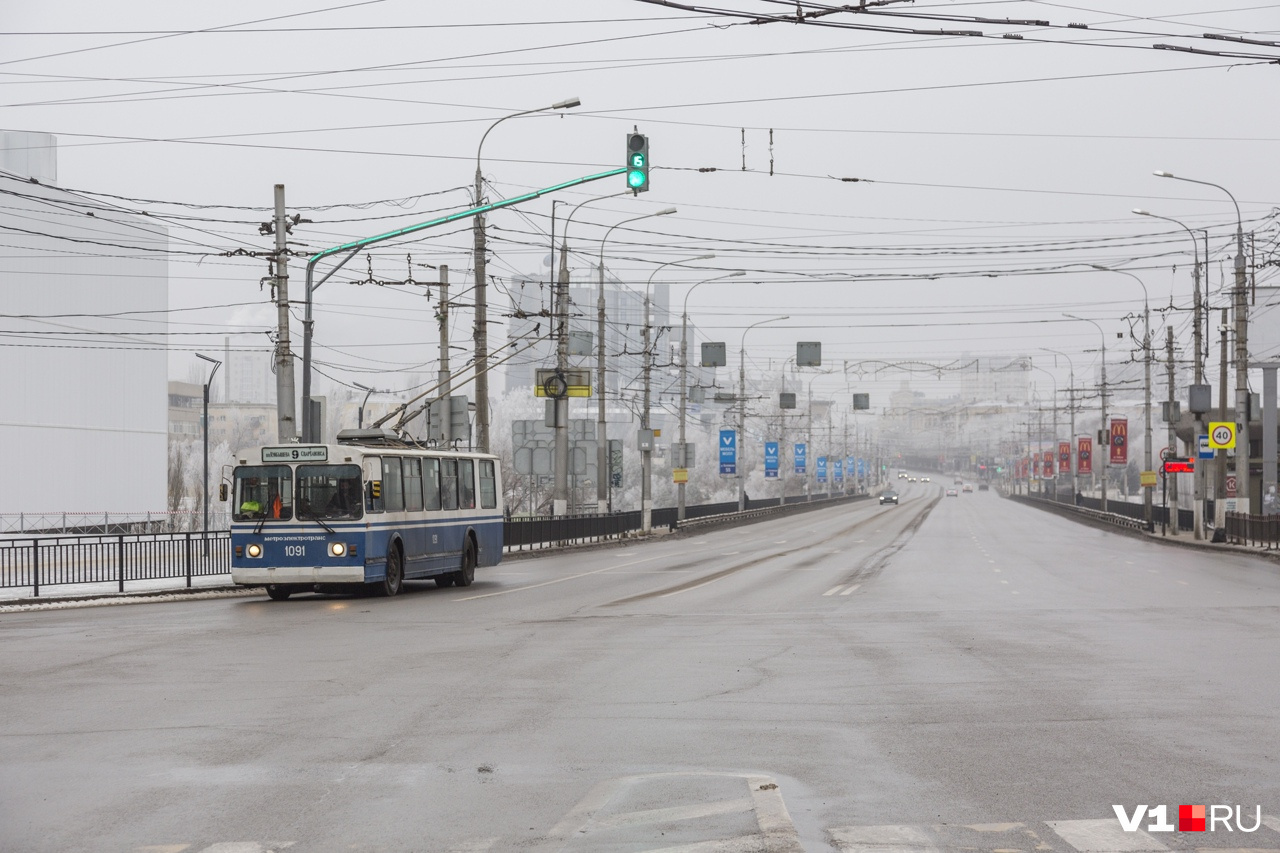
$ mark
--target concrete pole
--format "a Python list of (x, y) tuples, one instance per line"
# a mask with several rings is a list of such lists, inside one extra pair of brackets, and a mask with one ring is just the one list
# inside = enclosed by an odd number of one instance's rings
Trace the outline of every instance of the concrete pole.
[[(478, 215), (473, 219), (474, 285), (475, 317), (473, 334), (475, 354), (474, 359), (475, 364), (476, 446), (481, 453), (489, 453), (488, 366), (487, 322), (487, 282), (485, 216)], [(474, 183), (474, 203), (478, 208), (482, 203), (482, 176), (478, 149)]]
[(1242, 226), (1238, 217), (1236, 243), (1234, 303), (1235, 307), (1235, 348), (1237, 444), (1235, 462), (1238, 496), (1243, 497), (1244, 503), (1238, 503), (1238, 508), (1256, 514), (1261, 511), (1252, 502), (1252, 489), (1250, 481), (1250, 460), (1247, 326), (1248, 322), (1248, 300)]
[(609, 512), (612, 474), (609, 464), (609, 453), (606, 424), (606, 397), (605, 330), (606, 308), (603, 259), (598, 266), (599, 280), (597, 310), (598, 314), (597, 343), (597, 398), (598, 402), (597, 435), (598, 448), (597, 455), (597, 513), (602, 514)]
[[(568, 428), (569, 410), (567, 395), (554, 398), (554, 476), (553, 515), (558, 517), (568, 515), (569, 479), (569, 443)], [(555, 296), (554, 321), (556, 325), (557, 358), (556, 363), (558, 374), (562, 376), (568, 366), (568, 305), (569, 273), (567, 263), (567, 252), (562, 239), (561, 255), (558, 279), (554, 292)], [(553, 204), (553, 238), (554, 234), (554, 208)]]
[[(1168, 397), (1171, 410), (1176, 397), (1173, 328), (1168, 326), (1166, 340)], [(1178, 474), (1166, 475), (1166, 480), (1168, 484), (1170, 501), (1168, 527), (1174, 537), (1178, 535)], [(1175, 456), (1179, 455), (1177, 446), (1176, 425), (1171, 419), (1168, 424), (1168, 434), (1167, 439), (1171, 454)]]
[[(679, 402), (678, 449), (677, 467), (688, 469), (688, 455), (686, 437), (687, 399), (688, 384), (687, 353), (688, 346), (687, 335), (688, 331), (687, 300), (686, 294), (686, 310), (682, 314), (682, 329), (680, 349), (680, 395)], [(684, 521), (686, 516), (686, 482), (677, 483), (677, 521)]]
[[(1228, 356), (1228, 312), (1224, 307), (1221, 311), (1220, 330), (1220, 363), (1219, 406), (1218, 421), (1225, 421), (1227, 409)], [(1229, 461), (1225, 452), (1217, 451), (1217, 498), (1215, 508), (1215, 526), (1221, 528), (1225, 527), (1226, 474)]]
[(448, 265), (440, 265), (439, 270), (440, 301), (437, 314), (439, 325), (439, 366), (437, 382), (439, 386), (439, 397), (443, 401), (440, 407), (442, 422), (440, 426), (442, 445), (447, 447), (451, 440), (451, 374), (449, 362), (449, 286), (448, 274), (449, 270)]
[(285, 185), (277, 184), (274, 188), (275, 269), (277, 318), (277, 342), (275, 354), (277, 395), (277, 425), (278, 441), (282, 443), (295, 441), (297, 437), (296, 402), (293, 357), (290, 342), (290, 320), (288, 290), (287, 225), (285, 210)]
[[(644, 318), (642, 345), (643, 398), (641, 416), (641, 431), (651, 430), (650, 412), (651, 396), (651, 366), (652, 362), (651, 343), (651, 323), (650, 319), (651, 303), (649, 290), (647, 286), (643, 306)], [(645, 535), (651, 531), (652, 507), (651, 492), (652, 454), (652, 438), (641, 451), (642, 462), (641, 499), (641, 530)]]

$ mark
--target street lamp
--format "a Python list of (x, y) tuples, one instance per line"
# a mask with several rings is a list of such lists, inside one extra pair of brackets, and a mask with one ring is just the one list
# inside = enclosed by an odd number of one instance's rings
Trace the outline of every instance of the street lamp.
[[(1191, 239), (1195, 264), (1193, 269), (1194, 363), (1194, 383), (1199, 386), (1204, 383), (1203, 323), (1200, 270), (1200, 257), (1194, 231), (1182, 222), (1174, 218), (1156, 214), (1141, 208), (1133, 208), (1133, 213), (1172, 222), (1183, 228)], [(1201, 540), (1204, 536), (1205, 466), (1198, 464), (1193, 479), (1194, 537)], [(1201, 412), (1193, 412), (1196, 438), (1193, 442), (1198, 448), (1198, 437), (1203, 430)], [(1203, 233), (1206, 264), (1208, 257), (1208, 229), (1197, 229)]]
[[(1101, 428), (1104, 434), (1107, 429), (1107, 415), (1106, 404), (1107, 394), (1105, 334), (1100, 324), (1093, 320), (1069, 314), (1063, 314), (1068, 318), (1093, 324), (1099, 331), (1102, 343), (1101, 354)], [(1107, 512), (1107, 480), (1109, 460), (1108, 455), (1102, 467), (1101, 511)]]
[[(584, 206), (599, 201), (625, 194), (625, 191), (588, 199), (577, 204), (566, 219), (562, 235), (558, 283), (556, 288), (555, 311), (557, 330), (557, 368), (562, 374), (568, 365), (568, 302), (569, 280), (567, 237), (568, 227), (577, 211)], [(553, 401), (555, 416), (554, 429), (555, 443), (554, 466), (553, 515), (562, 516), (568, 514), (569, 480), (568, 397), (563, 395)], [(553, 248), (554, 252), (554, 205), (553, 201)]]
[[(745, 276), (745, 271), (740, 270), (713, 278), (700, 281), (691, 286), (685, 295), (682, 312), (682, 329), (680, 353), (680, 395), (679, 418), (679, 435), (678, 442), (680, 467), (689, 468), (686, 438), (687, 395), (688, 388), (687, 369), (687, 335), (688, 319), (687, 308), (689, 297), (697, 287), (711, 281), (718, 281), (726, 278)], [(678, 498), (677, 519), (683, 521), (686, 513), (686, 483), (682, 482), (677, 485)]]
[[(643, 399), (641, 413), (641, 431), (650, 431), (651, 379), (652, 354), (651, 349), (651, 287), (654, 276), (665, 266), (703, 260), (714, 259), (715, 254), (706, 254), (689, 259), (665, 262), (657, 266), (647, 281), (643, 309), (644, 314), (642, 351)], [(652, 439), (646, 447), (641, 450), (642, 461), (641, 502), (641, 527), (642, 533), (648, 534), (651, 528), (652, 498)]]
[(759, 321), (749, 326), (743, 332), (740, 345), (739, 400), (738, 458), (737, 462), (739, 482), (738, 511), (742, 513), (745, 509), (745, 481), (747, 474), (746, 467), (743, 463), (745, 455), (745, 428), (746, 406), (745, 383), (745, 336), (751, 329), (764, 324), (789, 319), (789, 315)]
[[(1237, 481), (1237, 494), (1243, 494), (1247, 509), (1252, 493), (1249, 479), (1250, 457), (1248, 423), (1248, 357), (1247, 334), (1248, 310), (1242, 222), (1239, 205), (1233, 194), (1223, 186), (1210, 182), (1177, 176), (1167, 171), (1154, 171), (1156, 176), (1214, 187), (1226, 193), (1231, 199), (1236, 211), (1237, 223), (1234, 269), (1235, 284), (1234, 293), (1235, 325), (1236, 403), (1235, 413), (1238, 441), (1242, 441), (1242, 448), (1237, 448), (1235, 465)], [(1206, 248), (1206, 264), (1208, 259)]]
[(1067, 359), (1069, 366), (1069, 430), (1070, 436), (1069, 465), (1072, 481), (1071, 493), (1073, 504), (1078, 493), (1078, 467), (1076, 459), (1078, 449), (1075, 445), (1077, 440), (1075, 433), (1074, 375), (1074, 367), (1072, 359), (1064, 353), (1052, 349), (1040, 348), (1044, 351), (1060, 355)]
[(599, 275), (598, 302), (597, 360), (598, 410), (597, 437), (598, 446), (597, 461), (597, 511), (602, 514), (609, 511), (612, 477), (608, 465), (608, 452), (606, 426), (606, 390), (605, 383), (606, 371), (605, 356), (606, 306), (604, 282), (604, 248), (608, 238), (614, 229), (626, 224), (648, 218), (677, 213), (676, 208), (672, 207), (656, 212), (626, 219), (608, 228), (601, 241), (598, 270)]
[[(1055, 482), (1055, 501), (1057, 492), (1056, 483), (1056, 477), (1058, 465), (1056, 461), (1057, 455), (1057, 450), (1056, 443), (1058, 440), (1058, 406), (1057, 402), (1058, 396), (1058, 392), (1056, 378), (1052, 372), (1031, 363), (1031, 367), (1044, 373), (1050, 376), (1053, 383), (1053, 433), (1054, 437), (1052, 441), (1055, 445), (1053, 448), (1053, 454), (1055, 462), (1051, 470), (1046, 472), (1042, 471), (1041, 490), (1042, 494), (1046, 493), (1047, 489), (1045, 485), (1045, 480), (1049, 479), (1049, 475), (1053, 475)], [(1043, 464), (1043, 452), (1041, 448), (1041, 459)], [(1038, 436), (1042, 441), (1042, 434)], [(1040, 449), (1039, 443), (1037, 448)]]
[[(475, 377), (477, 447), (483, 453), (489, 453), (487, 308), (487, 286), (485, 228), (483, 215), (477, 215), (473, 221), (474, 249), (475, 339)], [(477, 149), (474, 183), (474, 200), (476, 208), (481, 205), (482, 188), (481, 151), (488, 134), (499, 124), (508, 119), (545, 111), (570, 109), (580, 105), (581, 101), (575, 97), (548, 106), (509, 114), (492, 123), (482, 136)]]
[(367, 392), (358, 409), (358, 428), (363, 428), (363, 417), (369, 397), (374, 393), (379, 393), (374, 389), (357, 382), (353, 382), (354, 387)]
[[(1145, 430), (1144, 470), (1149, 471), (1153, 470), (1152, 442), (1151, 387), (1151, 367), (1152, 357), (1149, 322), (1149, 303), (1147, 287), (1138, 276), (1126, 271), (1095, 264), (1089, 264), (1094, 269), (1126, 275), (1139, 283), (1144, 293), (1144, 335), (1142, 344), (1144, 355), (1144, 386), (1145, 402), (1144, 406)], [(1154, 528), (1152, 513), (1153, 488), (1143, 487), (1144, 520), (1149, 531)], [(1176, 454), (1176, 435), (1174, 422), (1169, 421), (1170, 447)], [(1174, 397), (1173, 385), (1171, 380), (1170, 385), (1170, 400)], [(1176, 505), (1176, 479), (1175, 481), (1174, 496)], [(1173, 529), (1176, 535), (1177, 526), (1175, 522)]]
[(202, 417), (203, 435), (203, 481), (204, 491), (203, 508), (204, 552), (207, 557), (209, 551), (208, 539), (209, 519), (209, 475), (208, 452), (208, 436), (209, 432), (208, 413), (210, 398), (210, 387), (218, 369), (222, 362), (196, 352), (197, 357), (214, 365), (203, 386), (203, 413)]

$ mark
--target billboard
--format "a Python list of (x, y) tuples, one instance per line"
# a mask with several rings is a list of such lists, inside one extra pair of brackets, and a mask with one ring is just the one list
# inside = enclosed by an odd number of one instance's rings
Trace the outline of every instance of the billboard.
[(1060, 441), (1058, 445), (1058, 472), (1062, 474), (1070, 474), (1071, 470), (1071, 449), (1070, 442)]
[(1091, 437), (1077, 437), (1077, 473), (1082, 474), (1092, 474), (1093, 462), (1092, 455), (1093, 445), (1093, 441)]
[(1109, 464), (1123, 466), (1127, 465), (1127, 418), (1120, 418), (1112, 417), (1110, 425), (1110, 443)]

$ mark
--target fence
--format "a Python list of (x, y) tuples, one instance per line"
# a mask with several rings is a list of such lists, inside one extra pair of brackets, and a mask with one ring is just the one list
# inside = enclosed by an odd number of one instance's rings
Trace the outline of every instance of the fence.
[(128, 581), (184, 578), (189, 588), (193, 577), (230, 573), (230, 535), (226, 530), (207, 533), (159, 534), (130, 534), (38, 537), (0, 540), (0, 588), (32, 587), (36, 596), (40, 595), (42, 587), (67, 584), (115, 582), (122, 593)]
[[(1034, 493), (1029, 498), (1039, 500), (1045, 500), (1060, 504), (1072, 505), (1084, 509), (1101, 513), (1101, 501), (1097, 498), (1082, 496), (1073, 496), (1068, 490), (1055, 493), (1051, 492), (1042, 495)], [(1108, 501), (1107, 514), (1119, 516), (1140, 521), (1145, 521), (1145, 512), (1142, 504), (1113, 499)], [(1171, 507), (1152, 505), (1152, 519), (1154, 527), (1158, 528), (1174, 517)], [(1189, 509), (1178, 509), (1176, 515), (1179, 530), (1193, 531), (1194, 527), (1194, 511)]]
[[(130, 533), (40, 536), (0, 539), (0, 588), (31, 587), (36, 597), (48, 586), (91, 583), (112, 583), (123, 593), (126, 581), (183, 579), (189, 588), (194, 577), (230, 574), (230, 534), (226, 530), (203, 533)], [(642, 528), (640, 511), (609, 514), (551, 518), (515, 519), (503, 523), (506, 549), (520, 550), (617, 538)], [(753, 516), (816, 508), (840, 501), (867, 497), (824, 494), (788, 497), (784, 506), (778, 499), (747, 500), (747, 514)], [(737, 516), (737, 502), (688, 506), (686, 510), (686, 521)], [(652, 526), (676, 528), (676, 507), (653, 509)]]
[(1270, 550), (1280, 547), (1280, 515), (1256, 515), (1227, 512), (1225, 516), (1226, 539), (1229, 544), (1241, 544), (1249, 546), (1260, 546)]

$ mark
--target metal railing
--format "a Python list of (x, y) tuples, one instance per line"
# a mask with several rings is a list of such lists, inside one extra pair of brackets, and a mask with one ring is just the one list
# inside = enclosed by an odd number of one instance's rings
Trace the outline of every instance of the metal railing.
[(128, 534), (21, 538), (0, 540), (0, 588), (31, 587), (36, 597), (47, 586), (90, 583), (116, 583), (118, 591), (124, 592), (126, 581), (184, 578), (189, 588), (194, 577), (230, 573), (230, 536), (228, 531), (212, 531), (207, 533), (158, 534)]
[[(0, 513), (0, 535), (71, 535), (199, 532), (204, 523), (203, 513), (183, 510), (125, 513), (95, 512)], [(229, 528), (230, 517), (225, 505), (210, 506), (210, 530), (225, 531)]]
[(1257, 515), (1228, 512), (1225, 516), (1226, 539), (1229, 544), (1237, 544), (1255, 547), (1262, 547), (1270, 551), (1280, 547), (1280, 515)]

